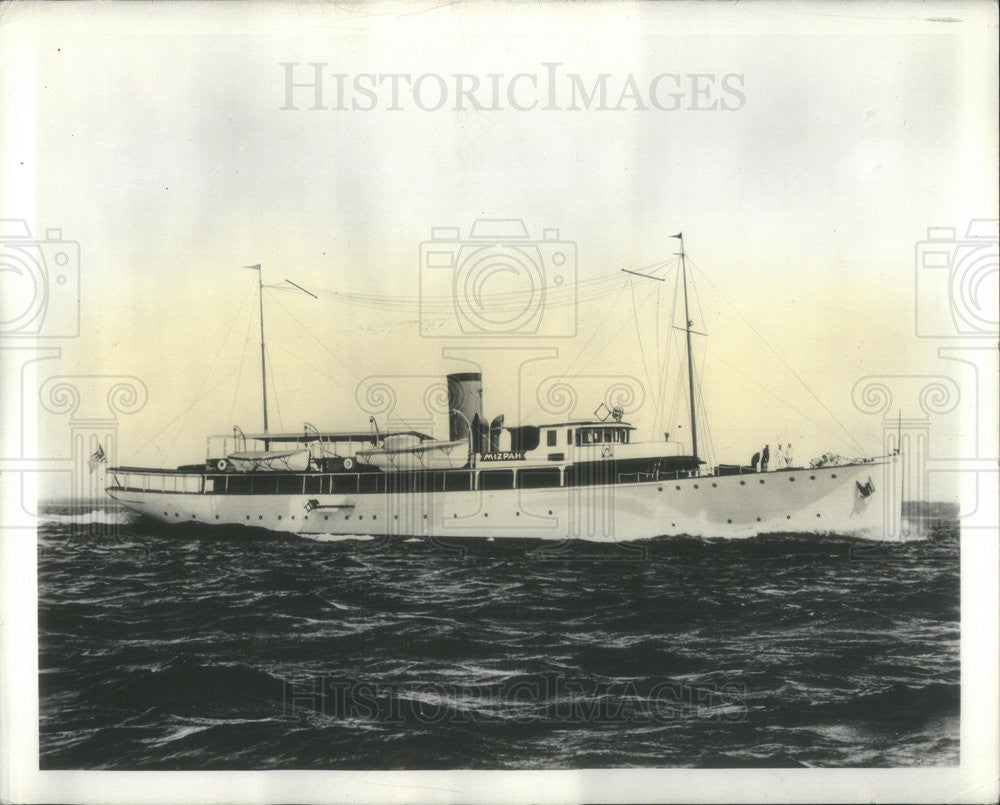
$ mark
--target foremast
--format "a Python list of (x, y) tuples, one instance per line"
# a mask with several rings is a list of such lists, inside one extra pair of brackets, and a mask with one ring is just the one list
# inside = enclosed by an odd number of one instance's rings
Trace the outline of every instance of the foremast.
[[(687, 375), (691, 431), (692, 435), (692, 453), (694, 469), (696, 473), (699, 466), (695, 398), (695, 382), (691, 338), (693, 322), (690, 318), (686, 274), (686, 256), (683, 243), (683, 232), (672, 236), (680, 241), (680, 251), (677, 255), (681, 258), (682, 279), (684, 299), (685, 327), (676, 329), (682, 329), (686, 334), (686, 348), (688, 371)], [(632, 274), (647, 279), (651, 279), (663, 282), (665, 278), (645, 274), (627, 269), (620, 269), (625, 273)]]
[(685, 324), (687, 361), (688, 365), (688, 381), (690, 420), (692, 439), (692, 452), (696, 468), (698, 463), (698, 450), (696, 416), (694, 387), (695, 381), (694, 377), (691, 338), (691, 331), (692, 322), (690, 318), (686, 274), (686, 257), (683, 242), (683, 233), (681, 232), (674, 236), (680, 241), (680, 250), (679, 254), (681, 261), (683, 290), (684, 294)]

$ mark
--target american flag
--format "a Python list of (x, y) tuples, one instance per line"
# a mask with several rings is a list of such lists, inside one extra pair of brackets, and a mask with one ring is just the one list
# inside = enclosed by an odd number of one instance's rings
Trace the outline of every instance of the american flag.
[(97, 466), (106, 461), (106, 455), (102, 446), (99, 445), (96, 451), (91, 456), (88, 461), (88, 467), (90, 472), (93, 473)]

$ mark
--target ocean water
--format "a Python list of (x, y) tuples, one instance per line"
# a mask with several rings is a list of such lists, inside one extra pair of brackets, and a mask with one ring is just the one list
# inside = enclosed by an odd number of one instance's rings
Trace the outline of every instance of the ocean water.
[(840, 537), (764, 536), (743, 540), (668, 538), (624, 545), (519, 541), (429, 543), (420, 541), (318, 538), (156, 524), (104, 506), (88, 511), (50, 504), (38, 533), (40, 758), (42, 769), (469, 769), (636, 767), (866, 767), (956, 765), (959, 761), (959, 546), (957, 521), (949, 515), (921, 522), (922, 538), (887, 545)]

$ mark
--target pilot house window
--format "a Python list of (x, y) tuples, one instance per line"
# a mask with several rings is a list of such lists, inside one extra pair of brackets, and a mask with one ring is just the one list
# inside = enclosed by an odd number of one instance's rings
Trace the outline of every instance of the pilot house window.
[(557, 432), (554, 430), (548, 430), (547, 433), (547, 446), (555, 446), (557, 443)]
[(586, 445), (606, 443), (628, 443), (628, 433), (627, 429), (619, 427), (594, 427), (592, 428), (582, 428), (577, 430), (576, 441), (577, 445)]

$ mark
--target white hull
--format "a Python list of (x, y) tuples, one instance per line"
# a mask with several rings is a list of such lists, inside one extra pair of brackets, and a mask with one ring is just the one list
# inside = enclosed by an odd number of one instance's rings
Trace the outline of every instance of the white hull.
[[(817, 469), (795, 469), (755, 474), (702, 477), (624, 484), (490, 491), (329, 495), (291, 494), (249, 495), (135, 491), (110, 487), (108, 493), (128, 508), (164, 522), (251, 526), (292, 533), (383, 536), (578, 539), (615, 542), (669, 535), (742, 538), (762, 533), (830, 533), (875, 539), (892, 538), (898, 533), (900, 512), (899, 485), (895, 478), (898, 456), (869, 463)], [(865, 498), (857, 488), (871, 480), (876, 490)], [(320, 508), (306, 508), (314, 500)]]

